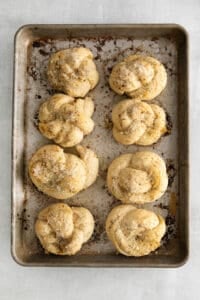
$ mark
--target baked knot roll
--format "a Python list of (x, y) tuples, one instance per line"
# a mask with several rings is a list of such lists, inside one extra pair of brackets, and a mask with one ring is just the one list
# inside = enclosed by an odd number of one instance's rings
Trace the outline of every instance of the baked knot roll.
[(109, 83), (112, 89), (118, 94), (127, 94), (128, 96), (142, 100), (150, 100), (154, 98), (160, 94), (165, 87), (167, 82), (167, 74), (165, 69), (163, 65), (159, 61), (152, 57), (148, 56), (130, 55), (121, 62), (115, 65), (112, 70), (109, 80)]
[(164, 235), (166, 230), (166, 226), (163, 217), (154, 213), (154, 212), (143, 209), (138, 209), (131, 205), (119, 205), (112, 210), (109, 214), (106, 221), (106, 231), (109, 238), (120, 253), (127, 256), (144, 256), (157, 249), (160, 245), (161, 240)]
[(56, 145), (46, 145), (37, 150), (32, 157), (29, 162), (29, 174), (32, 181), (39, 190), (48, 195), (57, 199), (66, 199), (71, 197), (79, 192), (84, 189), (90, 186), (96, 180), (98, 173), (99, 162), (97, 157), (95, 153), (91, 150), (79, 145), (76, 147), (79, 157), (73, 154), (65, 153), (62, 148)]
[(57, 52), (51, 55), (48, 66), (47, 76), (50, 83), (55, 90), (61, 91), (73, 97), (84, 97), (89, 91), (95, 87), (99, 80), (99, 76), (97, 71), (96, 66), (93, 60), (93, 54), (89, 49), (82, 47), (79, 48), (70, 48), (63, 50)]
[(80, 143), (85, 135), (91, 133), (94, 127), (94, 123), (91, 117), (94, 111), (94, 104), (91, 98), (87, 97), (84, 99), (75, 99), (72, 97), (62, 94), (55, 94), (41, 105), (39, 111), (39, 129), (42, 134), (49, 139), (53, 140), (58, 144), (64, 147), (72, 147)]
[(58, 255), (73, 255), (77, 253), (81, 248), (83, 244), (87, 242), (90, 238), (93, 232), (94, 228), (94, 220), (92, 215), (88, 209), (81, 207), (70, 207), (63, 203), (58, 203), (49, 206), (41, 211), (38, 216), (35, 225), (35, 231), (38, 238), (40, 242), (46, 253), (52, 253)]
[(113, 160), (108, 169), (107, 178), (107, 183), (109, 191), (118, 199), (125, 203), (136, 203), (140, 204), (154, 201), (159, 198), (163, 195), (167, 188), (168, 182), (168, 178), (165, 163), (163, 159), (157, 154), (153, 152), (147, 151), (142, 151), (131, 154), (124, 154), (120, 156)]
[(115, 107), (112, 112), (113, 130), (113, 135), (116, 140), (120, 143), (126, 145), (136, 144), (145, 146), (146, 145), (151, 145), (159, 140), (160, 137), (167, 131), (166, 124), (166, 115), (163, 109), (159, 106), (155, 104), (150, 104), (137, 100), (130, 99), (119, 102)]

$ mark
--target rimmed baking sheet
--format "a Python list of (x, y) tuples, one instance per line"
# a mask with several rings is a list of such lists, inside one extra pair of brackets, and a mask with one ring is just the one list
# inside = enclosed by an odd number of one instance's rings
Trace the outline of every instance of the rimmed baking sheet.
[[(13, 163), (12, 236), (12, 254), (16, 261), (22, 265), (45, 266), (85, 266), (170, 267), (182, 265), (188, 256), (188, 86), (187, 35), (183, 29), (177, 25), (28, 25), (23, 27), (17, 32), (15, 40), (14, 112), (13, 117)], [(96, 152), (100, 160), (100, 173), (96, 182), (86, 190), (65, 201), (71, 205), (83, 206), (91, 210), (96, 222), (95, 231), (91, 239), (75, 257), (59, 257), (52, 255), (45, 255), (35, 236), (34, 229), (34, 224), (37, 213), (49, 204), (58, 201), (43, 194), (34, 187), (27, 174), (27, 161), (37, 148), (51, 142), (41, 136), (37, 128), (37, 114), (40, 104), (54, 92), (47, 81), (46, 74), (47, 64), (50, 54), (58, 50), (75, 46), (84, 46), (90, 48), (93, 52), (100, 76), (100, 81), (96, 88), (89, 93), (95, 103), (95, 112), (93, 118), (96, 124), (94, 131), (84, 139), (82, 144), (88, 146)], [(146, 149), (154, 151), (162, 156), (166, 161), (169, 177), (169, 185), (166, 193), (156, 202), (143, 206), (165, 216), (167, 225), (167, 232), (163, 240), (162, 246), (156, 251), (145, 257), (137, 258), (119, 256), (105, 234), (105, 219), (111, 208), (121, 203), (108, 193), (105, 180), (107, 168), (112, 159), (123, 153), (133, 152)], [(154, 56), (165, 65), (168, 75), (167, 87), (154, 101), (164, 107), (168, 116), (168, 134), (157, 143), (151, 147), (124, 146), (115, 142), (112, 136), (111, 112), (113, 105), (127, 97), (116, 95), (108, 86), (107, 79), (113, 65), (130, 53)]]

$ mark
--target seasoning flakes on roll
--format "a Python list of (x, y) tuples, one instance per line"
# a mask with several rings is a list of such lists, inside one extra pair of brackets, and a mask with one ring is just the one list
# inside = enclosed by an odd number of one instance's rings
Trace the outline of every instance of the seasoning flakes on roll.
[(93, 59), (94, 58), (92, 52), (88, 48), (80, 47), (70, 48), (59, 51), (51, 55), (48, 66), (47, 74), (49, 82), (54, 89), (63, 92), (68, 95), (72, 97), (85, 97), (88, 92), (94, 88), (97, 84), (99, 80), (99, 75), (94, 62)]
[(155, 104), (150, 104), (143, 101), (136, 100), (132, 99), (128, 99), (118, 103), (113, 109), (112, 113), (113, 129), (113, 135), (116, 141), (122, 144), (127, 145), (135, 144), (144, 146), (151, 145), (157, 142), (162, 135), (167, 132), (166, 119), (166, 115), (164, 110), (159, 106)]
[(106, 221), (106, 231), (109, 238), (120, 253), (126, 256), (133, 256), (138, 257), (147, 255), (158, 248), (160, 246), (161, 240), (164, 235), (166, 231), (166, 227), (165, 222), (162, 216), (154, 214), (154, 212), (143, 209), (138, 209), (131, 205), (119, 205), (114, 208), (109, 214)]
[(94, 128), (94, 123), (91, 117), (94, 111), (94, 104), (91, 98), (87, 97), (84, 99), (76, 99), (70, 96), (62, 94), (55, 94), (47, 100), (41, 104), (39, 111), (39, 129), (42, 134), (49, 139), (54, 140), (54, 142), (64, 147), (72, 147), (78, 144), (83, 140), (84, 136), (92, 132)]
[(66, 204), (62, 203), (58, 203), (49, 206), (44, 209), (38, 214), (37, 219), (35, 225), (35, 231), (38, 238), (40, 242), (46, 253), (50, 253), (58, 255), (74, 255), (79, 252), (84, 243), (86, 243), (90, 238), (93, 232), (94, 228), (94, 219), (92, 215), (88, 209), (81, 207), (71, 207)]
[(76, 146), (76, 149), (79, 155), (75, 155), (70, 153), (65, 153), (63, 149), (56, 145), (46, 145), (37, 150), (32, 157), (29, 162), (29, 174), (32, 181), (39, 190), (48, 195), (57, 199), (66, 199), (71, 197), (79, 192), (84, 189), (85, 189), (95, 182), (98, 174), (99, 162), (97, 157), (95, 153), (91, 150), (80, 145)]
[(167, 188), (168, 184), (168, 179), (165, 162), (159, 155), (153, 152), (149, 151), (141, 151), (122, 155), (113, 160), (108, 169), (107, 176), (107, 183), (109, 191), (118, 199), (125, 203), (133, 203), (142, 204), (154, 201), (158, 199), (163, 195)]
[(130, 55), (120, 62), (115, 65), (112, 70), (109, 80), (110, 87), (118, 94), (122, 95), (125, 94), (133, 98), (144, 100), (150, 100), (154, 98), (160, 94), (166, 86), (167, 82), (167, 74), (164, 66), (156, 59), (152, 57), (148, 56), (134, 55)]

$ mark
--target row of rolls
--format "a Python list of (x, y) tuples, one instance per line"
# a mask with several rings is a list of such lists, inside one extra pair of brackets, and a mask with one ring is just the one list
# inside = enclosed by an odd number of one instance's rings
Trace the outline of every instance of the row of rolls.
[[(67, 199), (92, 185), (97, 179), (99, 168), (99, 159), (94, 151), (79, 144), (84, 137), (92, 132), (95, 125), (92, 117), (94, 110), (94, 103), (87, 93), (97, 85), (99, 78), (92, 52), (86, 48), (81, 47), (62, 50), (51, 55), (48, 66), (47, 77), (52, 87), (59, 92), (42, 103), (39, 109), (39, 130), (47, 138), (57, 143), (43, 146), (34, 153), (29, 162), (29, 175), (36, 188), (49, 196), (62, 200)], [(168, 179), (165, 162), (159, 155), (151, 151), (141, 151), (121, 155), (112, 161), (107, 172), (107, 184), (109, 192), (122, 202), (122, 205), (114, 207), (108, 215), (105, 226), (108, 237), (120, 253), (127, 256), (141, 256), (146, 255), (158, 248), (166, 230), (165, 221), (163, 217), (145, 209), (137, 208), (137, 204), (143, 204), (157, 200), (165, 193), (168, 183)], [(113, 67), (109, 79), (110, 86), (117, 94), (130, 96), (129, 98), (118, 103), (112, 110), (113, 136), (117, 142), (126, 145), (134, 144), (144, 146), (155, 144), (167, 130), (166, 114), (163, 108), (150, 101), (162, 92), (167, 82), (167, 74), (163, 65), (155, 58), (147, 56), (131, 55)], [(94, 219), (90, 211), (83, 207), (72, 207), (62, 202), (48, 206), (39, 213), (35, 225), (35, 232), (46, 253), (61, 255), (75, 255), (81, 248), (90, 238), (94, 230)], [(74, 154), (68, 152), (64, 148), (76, 146)]]

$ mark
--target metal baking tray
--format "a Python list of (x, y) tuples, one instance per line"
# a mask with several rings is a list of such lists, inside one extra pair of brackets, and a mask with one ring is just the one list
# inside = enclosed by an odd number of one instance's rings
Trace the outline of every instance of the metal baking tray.
[[(116, 25), (25, 25), (18, 30), (15, 37), (13, 114), (12, 199), (12, 255), (16, 262), (22, 265), (31, 266), (126, 267), (176, 267), (182, 265), (188, 258), (188, 185), (188, 41), (187, 32), (178, 25), (171, 24), (135, 25), (130, 24)], [(38, 191), (31, 182), (27, 174), (27, 162), (36, 149), (43, 145), (52, 142), (42, 137), (37, 128), (37, 112), (42, 101), (54, 93), (46, 78), (46, 71), (49, 55), (57, 50), (76, 46), (85, 46), (92, 49), (100, 76), (100, 81), (97, 87), (89, 93), (94, 99), (96, 108), (93, 118), (96, 124), (95, 130), (83, 140), (83, 144), (92, 148), (97, 154), (100, 160), (100, 171), (97, 181), (88, 189), (65, 201), (70, 205), (84, 206), (92, 211), (96, 222), (94, 234), (90, 240), (77, 255), (69, 257), (46, 255), (36, 239), (34, 231), (34, 224), (37, 213), (46, 206), (58, 200), (49, 197)], [(113, 159), (122, 153), (139, 151), (145, 149), (154, 151), (161, 155), (166, 161), (169, 177), (169, 185), (166, 193), (158, 201), (142, 206), (163, 215), (166, 219), (167, 232), (159, 249), (147, 256), (137, 258), (119, 255), (107, 238), (105, 231), (105, 219), (111, 208), (121, 203), (108, 193), (105, 180), (107, 167)], [(107, 80), (112, 67), (115, 63), (130, 53), (136, 53), (154, 56), (165, 65), (168, 75), (168, 84), (164, 91), (153, 101), (161, 104), (167, 112), (168, 126), (168, 135), (162, 137), (160, 141), (151, 147), (132, 146), (124, 146), (115, 142), (112, 136), (111, 111), (114, 104), (127, 97), (117, 95), (109, 88)]]

